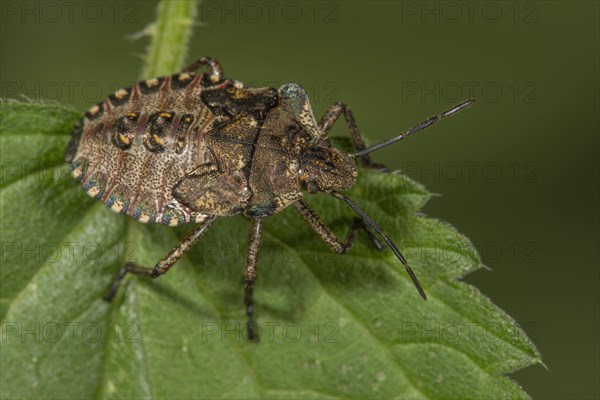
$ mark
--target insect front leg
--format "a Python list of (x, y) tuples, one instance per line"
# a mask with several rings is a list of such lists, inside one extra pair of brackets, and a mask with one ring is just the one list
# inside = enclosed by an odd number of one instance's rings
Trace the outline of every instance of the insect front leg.
[(205, 220), (164, 257), (156, 264), (154, 268), (147, 268), (134, 263), (128, 262), (123, 266), (116, 276), (114, 281), (108, 293), (104, 298), (107, 301), (111, 301), (114, 297), (123, 279), (128, 273), (153, 279), (157, 278), (165, 273), (193, 246), (208, 229), (216, 217), (207, 215)]
[(253, 298), (253, 291), (257, 273), (258, 254), (262, 235), (262, 219), (252, 219), (252, 224), (249, 239), (249, 245), (246, 263), (245, 272), (244, 289), (245, 287), (245, 297), (244, 301), (246, 306), (247, 322), (247, 331), (249, 340), (257, 340), (254, 329), (253, 316), (254, 307)]
[[(366, 146), (357, 126), (351, 110), (349, 106), (340, 102), (336, 102), (324, 114), (318, 124), (318, 128), (324, 137), (327, 134), (339, 117), (343, 114), (350, 132), (350, 135), (356, 151), (364, 150)], [(378, 169), (388, 169), (382, 164), (372, 162), (369, 155), (365, 154), (360, 157), (362, 163), (365, 168)]]
[(385, 248), (381, 243), (364, 223), (362, 219), (356, 218), (348, 230), (344, 241), (339, 240), (328, 226), (322, 220), (315, 211), (311, 209), (305, 201), (300, 200), (294, 203), (294, 204), (299, 213), (302, 217), (334, 252), (340, 254), (346, 254), (352, 246), (357, 230), (362, 228), (366, 232), (374, 246), (381, 251)]
[(209, 71), (210, 75), (210, 80), (213, 82), (219, 82), (224, 75), (222, 66), (217, 60), (209, 57), (203, 57), (193, 63), (189, 66), (181, 71), (182, 73), (187, 72), (193, 72), (197, 70), (203, 66), (208, 66)]

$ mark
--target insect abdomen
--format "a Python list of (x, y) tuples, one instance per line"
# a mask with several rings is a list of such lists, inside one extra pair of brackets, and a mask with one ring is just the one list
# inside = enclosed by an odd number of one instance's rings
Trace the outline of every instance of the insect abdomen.
[(151, 79), (118, 91), (90, 109), (73, 132), (73, 138), (67, 150), (67, 161), (71, 162), (71, 170), (74, 177), (79, 180), (89, 195), (102, 201), (113, 211), (126, 214), (141, 222), (174, 225), (195, 221), (200, 216), (173, 199), (172, 188), (181, 177), (208, 160), (209, 154), (205, 144), (205, 134), (215, 121), (214, 114), (200, 101), (202, 74), (181, 73), (170, 77)]

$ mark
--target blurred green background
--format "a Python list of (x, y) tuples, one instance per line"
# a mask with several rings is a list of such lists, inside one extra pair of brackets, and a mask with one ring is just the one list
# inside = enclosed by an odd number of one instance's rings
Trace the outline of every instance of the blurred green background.
[[(426, 2), (414, 1), (382, 2), (352, 1), (232, 2), (208, 1), (201, 4), (187, 62), (206, 54), (220, 59), (227, 75), (256, 86), (294, 81), (307, 87), (317, 117), (334, 101), (343, 101), (352, 106), (360, 129), (373, 141), (386, 138), (464, 99), (476, 97), (477, 105), (399, 144), (380, 151), (373, 157), (393, 169), (400, 169), (438, 195), (423, 209), (426, 214), (450, 222), (474, 242), (492, 271), (480, 271), (465, 278), (516, 319), (536, 343), (547, 367), (535, 366), (511, 374), (533, 398), (597, 398), (599, 394), (599, 156), (599, 2)], [(155, 18), (155, 2), (41, 2), (1, 1), (1, 97), (18, 98), (22, 94), (33, 100), (54, 100), (82, 111), (119, 87), (138, 80), (147, 39), (131, 38)], [(346, 135), (344, 123), (335, 125), (335, 135)]]

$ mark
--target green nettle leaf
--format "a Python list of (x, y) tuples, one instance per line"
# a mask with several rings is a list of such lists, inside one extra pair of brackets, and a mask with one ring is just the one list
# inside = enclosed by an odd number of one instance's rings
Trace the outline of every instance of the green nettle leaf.
[[(255, 295), (257, 320), (261, 337), (259, 344), (245, 340), (242, 279), (250, 222), (243, 217), (219, 218), (206, 235), (166, 276), (154, 281), (129, 276), (111, 304), (101, 299), (126, 258), (151, 267), (193, 227), (172, 228), (142, 224), (108, 210), (101, 202), (89, 198), (69, 173), (63, 157), (73, 123), (81, 116), (58, 105), (6, 102), (0, 104), (0, 134), (2, 177), (0, 184), (2, 249), (1, 280), (1, 329), (0, 398), (339, 398), (527, 398), (521, 388), (503, 375), (541, 360), (535, 347), (513, 320), (472, 287), (456, 279), (483, 266), (469, 241), (448, 225), (417, 213), (430, 196), (422, 186), (399, 174), (361, 170), (357, 185), (347, 193), (389, 233), (406, 255), (430, 298), (422, 301), (402, 266), (390, 251), (376, 251), (364, 233), (359, 233), (354, 247), (347, 256), (334, 255), (291, 208), (266, 220)], [(307, 199), (341, 237), (355, 215), (340, 201), (321, 194)]]

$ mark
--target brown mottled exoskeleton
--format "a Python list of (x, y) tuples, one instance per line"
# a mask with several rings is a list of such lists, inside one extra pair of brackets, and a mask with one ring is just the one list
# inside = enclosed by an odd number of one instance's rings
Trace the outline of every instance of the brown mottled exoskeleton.
[[(279, 87), (247, 88), (241, 82), (225, 78), (220, 64), (215, 59), (203, 58), (181, 72), (172, 76), (150, 79), (118, 91), (90, 109), (74, 128), (66, 155), (72, 173), (89, 195), (104, 202), (113, 211), (128, 215), (142, 223), (159, 223), (172, 226), (195, 222), (199, 226), (151, 269), (127, 262), (119, 272), (106, 297), (111, 301), (127, 272), (154, 279), (162, 275), (202, 236), (217, 217), (243, 214), (252, 220), (245, 272), (245, 297), (248, 337), (254, 340), (253, 319), (253, 294), (263, 219), (293, 204), (302, 217), (335, 253), (345, 254), (350, 248), (357, 229), (363, 228), (377, 248), (384, 249), (373, 232), (379, 234), (405, 267), (421, 296), (425, 299), (425, 293), (404, 257), (383, 230), (352, 201), (338, 191), (349, 189), (356, 181), (355, 159), (359, 158), (365, 167), (377, 167), (370, 160), (368, 153), (398, 141), (472, 104), (473, 100), (466, 101), (417, 125), (409, 130), (369, 148), (365, 147), (349, 107), (341, 103), (334, 104), (317, 123), (313, 115), (306, 92), (294, 82)], [(322, 192), (346, 202), (359, 216), (349, 229), (344, 240), (339, 240), (303, 199), (303, 191), (313, 194)], [(343, 113), (357, 152), (345, 154), (330, 145), (325, 135)], [(208, 73), (195, 73), (202, 66), (208, 67)]]

